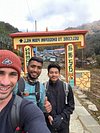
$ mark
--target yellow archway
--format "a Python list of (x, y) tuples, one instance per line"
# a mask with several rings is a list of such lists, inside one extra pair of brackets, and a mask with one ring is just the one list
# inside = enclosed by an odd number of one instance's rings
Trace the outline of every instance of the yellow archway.
[(24, 54), (24, 70), (25, 74), (27, 70), (27, 63), (30, 57), (33, 56), (32, 47), (35, 46), (50, 46), (54, 45), (56, 46), (60, 45), (64, 45), (65, 49), (65, 68), (66, 75), (65, 73), (66, 79), (66, 81), (70, 83), (72, 86), (76, 85), (75, 67), (75, 53), (74, 55), (75, 49), (75, 45), (76, 45), (80, 48), (84, 48), (85, 46), (85, 34), (88, 32), (85, 30), (63, 30), (61, 31), (53, 31), (35, 32), (21, 32), (10, 34), (10, 38), (11, 36), (13, 40), (14, 49), (19, 49), (19, 47), (22, 47)]

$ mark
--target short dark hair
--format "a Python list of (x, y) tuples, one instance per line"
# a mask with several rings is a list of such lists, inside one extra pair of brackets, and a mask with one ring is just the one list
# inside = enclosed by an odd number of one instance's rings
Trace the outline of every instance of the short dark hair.
[(57, 68), (59, 71), (60, 73), (61, 67), (59, 66), (60, 65), (56, 63), (52, 63), (48, 65), (48, 72), (49, 74), (49, 70), (52, 68)]
[(42, 65), (43, 63), (43, 59), (40, 57), (34, 56), (33, 58), (32, 56), (28, 62), (28, 66), (29, 65), (31, 61), (36, 61), (41, 63)]

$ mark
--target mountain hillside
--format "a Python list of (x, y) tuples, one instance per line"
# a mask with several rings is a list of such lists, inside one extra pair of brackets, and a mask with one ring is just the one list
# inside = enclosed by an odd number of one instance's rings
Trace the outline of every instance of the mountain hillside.
[(18, 32), (18, 29), (13, 27), (13, 26), (8, 23), (7, 23), (0, 21), (0, 33), (7, 34), (11, 33)]
[(12, 49), (12, 41), (10, 37), (9, 36), (10, 33), (14, 33), (20, 31), (18, 29), (13, 27), (13, 26), (8, 23), (7, 23), (0, 21), (0, 49)]
[(76, 27), (80, 29), (85, 29), (89, 31), (89, 34), (93, 34), (100, 33), (100, 19), (99, 21), (95, 21), (91, 23), (80, 25), (82, 26)]
[[(91, 23), (80, 25), (82, 26), (74, 27), (69, 27), (64, 30), (73, 29), (77, 29), (88, 30), (88, 33), (86, 35), (86, 48), (84, 50), (83, 54), (84, 58), (87, 58), (93, 56), (100, 55), (100, 19), (99, 21), (95, 21)], [(13, 27), (13, 26), (8, 23), (2, 22), (0, 20), (0, 49), (13, 49), (11, 37), (10, 39), (9, 34), (12, 33), (19, 32), (18, 28)], [(81, 55), (82, 55), (79, 49), (77, 52), (77, 56), (81, 58), (82, 58)]]
[[(86, 35), (86, 48), (84, 49), (84, 53), (83, 54), (84, 58), (88, 58), (88, 57), (100, 55), (100, 19), (99, 21), (95, 21), (91, 23), (80, 25), (82, 26), (74, 27), (70, 27), (66, 28), (66, 30), (71, 29), (77, 29), (88, 30), (88, 33)], [(78, 56), (82, 58), (80, 55), (80, 51), (76, 52), (78, 53), (79, 52)]]
[(69, 29), (79, 29), (88, 30), (88, 33), (91, 34), (100, 33), (100, 19), (99, 21), (95, 21), (91, 23), (84, 24), (80, 26), (74, 27), (70, 27), (66, 28), (66, 30)]

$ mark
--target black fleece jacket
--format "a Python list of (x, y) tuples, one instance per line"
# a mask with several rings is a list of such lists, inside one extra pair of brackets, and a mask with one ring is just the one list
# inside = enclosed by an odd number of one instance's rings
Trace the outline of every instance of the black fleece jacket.
[[(63, 81), (62, 81), (58, 79), (54, 84), (53, 82), (49, 80), (47, 92), (47, 95), (48, 99), (52, 105), (52, 112), (49, 114), (53, 116), (53, 118), (57, 115), (61, 115), (64, 119), (68, 121), (69, 119), (70, 121), (70, 114), (72, 114), (74, 109), (74, 98), (72, 89), (70, 85), (68, 83), (68, 94), (64, 94), (66, 93), (65, 92), (63, 84)], [(67, 104), (66, 101), (66, 95), (67, 95)]]

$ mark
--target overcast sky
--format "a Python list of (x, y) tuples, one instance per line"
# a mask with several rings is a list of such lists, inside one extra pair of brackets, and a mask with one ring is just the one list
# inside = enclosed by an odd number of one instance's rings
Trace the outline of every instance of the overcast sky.
[[(34, 30), (41, 31), (45, 31), (47, 26), (49, 31), (59, 30), (63, 30), (68, 27), (74, 27), (87, 23), (100, 20), (100, 0), (0, 0), (0, 21), (4, 21), (4, 22), (8, 23), (17, 28), (21, 31), (36, 31)], [(35, 20), (37, 23), (37, 29), (35, 26)]]

